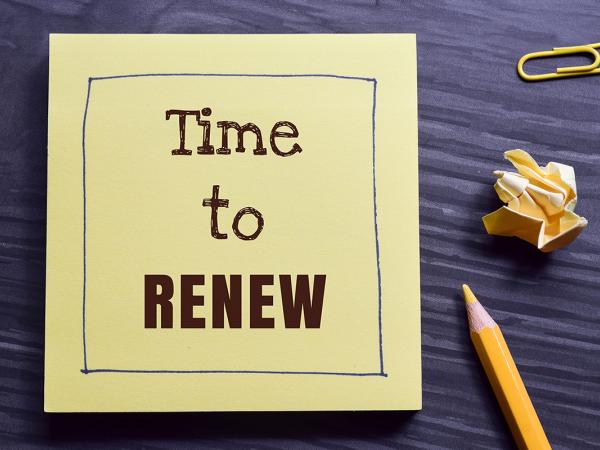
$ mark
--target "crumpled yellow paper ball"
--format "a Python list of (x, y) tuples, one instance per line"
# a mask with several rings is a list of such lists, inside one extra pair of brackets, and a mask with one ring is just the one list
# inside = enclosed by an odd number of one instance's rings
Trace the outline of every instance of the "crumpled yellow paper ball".
[(512, 236), (518, 237), (536, 246), (543, 252), (549, 252), (565, 246), (574, 240), (587, 225), (587, 219), (574, 213), (577, 197), (574, 167), (550, 161), (545, 167), (540, 167), (527, 152), (518, 149), (505, 152), (504, 156), (514, 165), (518, 173), (495, 171), (497, 179), (494, 187), (499, 197), (506, 205), (483, 217), (483, 223), (489, 235)]

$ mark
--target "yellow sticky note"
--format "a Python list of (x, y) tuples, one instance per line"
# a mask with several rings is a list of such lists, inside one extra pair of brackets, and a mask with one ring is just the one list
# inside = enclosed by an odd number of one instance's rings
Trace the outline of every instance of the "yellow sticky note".
[(416, 50), (415, 35), (51, 35), (50, 50), (45, 411), (179, 411), (417, 409), (421, 408), (418, 224)]

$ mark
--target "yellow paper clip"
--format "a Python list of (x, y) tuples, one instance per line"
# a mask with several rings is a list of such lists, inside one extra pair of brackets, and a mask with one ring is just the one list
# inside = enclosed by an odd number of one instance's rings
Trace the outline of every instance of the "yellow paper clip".
[[(600, 42), (595, 44), (567, 47), (560, 47), (550, 50), (530, 53), (523, 56), (518, 62), (517, 69), (519, 76), (526, 81), (538, 81), (559, 78), (590, 75), (600, 75), (600, 53), (595, 49), (600, 48)], [(555, 73), (548, 73), (531, 75), (526, 73), (523, 67), (526, 62), (532, 59), (579, 54), (582, 53), (588, 53), (594, 58), (594, 62), (588, 65), (563, 67), (558, 67)]]

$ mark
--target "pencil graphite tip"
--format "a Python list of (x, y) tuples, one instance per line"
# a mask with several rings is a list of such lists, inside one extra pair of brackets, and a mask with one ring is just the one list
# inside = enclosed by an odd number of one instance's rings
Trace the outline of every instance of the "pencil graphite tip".
[(470, 288), (467, 284), (463, 284), (462, 286), (463, 290), (464, 298), (466, 304), (470, 304), (474, 303), (478, 301), (477, 299)]

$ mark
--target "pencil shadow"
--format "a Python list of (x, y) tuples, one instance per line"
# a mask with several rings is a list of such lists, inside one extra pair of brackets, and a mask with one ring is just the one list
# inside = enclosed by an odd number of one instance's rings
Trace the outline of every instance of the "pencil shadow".
[(374, 412), (238, 412), (216, 413), (90, 413), (46, 414), (47, 422), (46, 439), (55, 444), (79, 441), (107, 444), (117, 440), (175, 440), (183, 438), (213, 440), (290, 439), (359, 438), (357, 439), (380, 438), (402, 432), (414, 416), (414, 411), (378, 411)]

